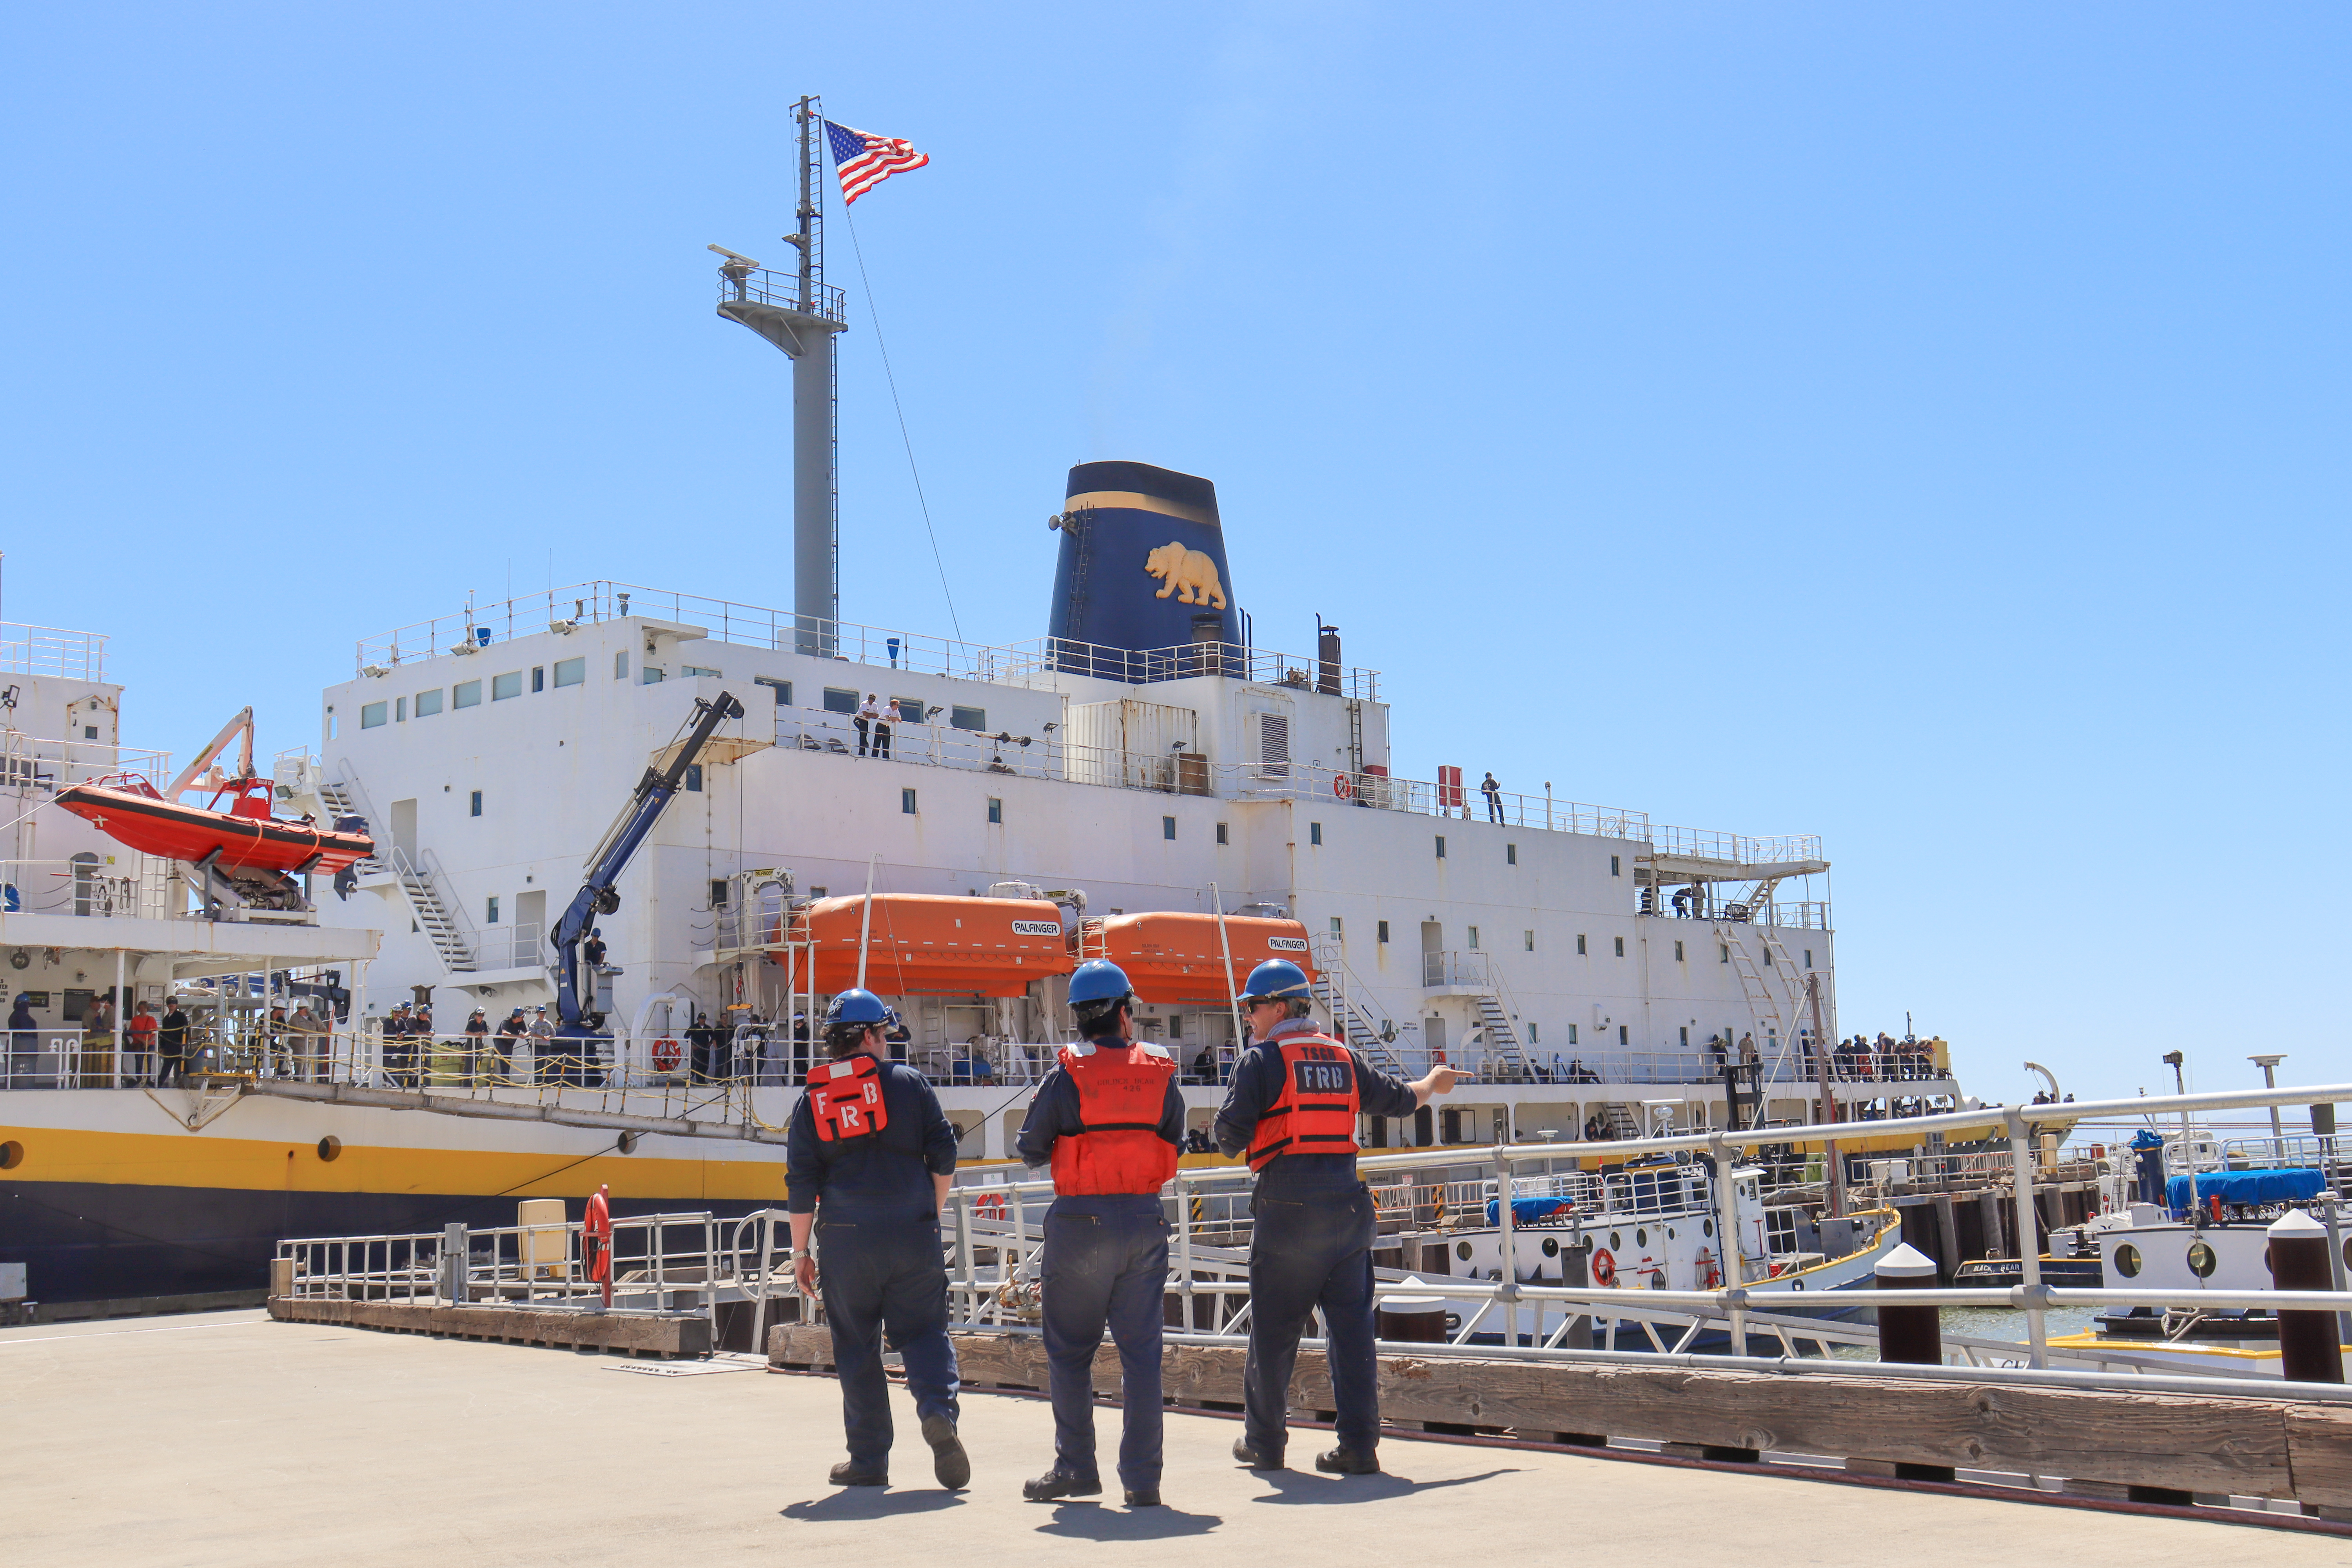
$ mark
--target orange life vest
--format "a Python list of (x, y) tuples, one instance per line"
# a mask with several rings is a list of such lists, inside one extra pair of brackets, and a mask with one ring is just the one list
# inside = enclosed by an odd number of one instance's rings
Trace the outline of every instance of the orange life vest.
[(1177, 1068), (1170, 1055), (1139, 1044), (1121, 1049), (1101, 1043), (1088, 1053), (1066, 1046), (1057, 1056), (1076, 1090), (1083, 1131), (1055, 1141), (1051, 1165), (1056, 1194), (1065, 1195), (1155, 1194), (1178, 1168), (1178, 1149), (1159, 1135), (1168, 1086)]
[(882, 1093), (879, 1066), (873, 1057), (859, 1051), (852, 1057), (817, 1066), (809, 1075), (808, 1089), (817, 1135), (822, 1142), (844, 1141), (877, 1134), (887, 1127), (887, 1114)]
[(1283, 1088), (1274, 1103), (1261, 1113), (1246, 1159), (1254, 1172), (1281, 1154), (1357, 1153), (1355, 1138), (1360, 1100), (1351, 1054), (1341, 1043), (1321, 1035), (1300, 1033), (1276, 1040), (1283, 1069)]

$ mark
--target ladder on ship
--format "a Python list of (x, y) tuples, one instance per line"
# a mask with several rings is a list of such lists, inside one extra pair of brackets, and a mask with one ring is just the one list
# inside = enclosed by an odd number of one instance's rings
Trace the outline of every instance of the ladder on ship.
[[(1767, 1044), (1774, 1047), (1768, 1056), (1764, 1046), (1759, 1047), (1773, 1079), (1781, 1078), (1780, 1068), (1796, 1047), (1801, 1030), (1811, 1027), (1803, 1016), (1803, 973), (1770, 926), (1717, 921), (1714, 929), (1738, 977), (1753, 1022), (1765, 1030)], [(1740, 933), (1744, 931), (1755, 933), (1764, 957), (1761, 967), (1748, 952)], [(1785, 977), (1786, 994), (1771, 979)], [(1727, 1041), (1727, 1046), (1736, 1049), (1736, 1041)]]
[(1400, 1028), (1370, 998), (1368, 989), (1351, 973), (1338, 942), (1325, 936), (1318, 940), (1315, 955), (1317, 977), (1312, 985), (1314, 998), (1327, 1008), (1342, 1038), (1370, 1064), (1397, 1076), (1404, 1076), (1404, 1064), (1392, 1047)]
[[(478, 964), (471, 934), (442, 900), (429, 867), (416, 864), (395, 844), (388, 846), (378, 837), (378, 855), (355, 862), (353, 869), (361, 875), (391, 874), (401, 888), (418, 930), (428, 938), (446, 970), (452, 973), (474, 973)], [(372, 834), (383, 829), (356, 781), (345, 779), (319, 784), (320, 800), (334, 816), (359, 816), (369, 821)]]

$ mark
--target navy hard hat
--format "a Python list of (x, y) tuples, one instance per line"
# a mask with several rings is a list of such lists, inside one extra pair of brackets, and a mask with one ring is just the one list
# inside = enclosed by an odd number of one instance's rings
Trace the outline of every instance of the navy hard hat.
[(1286, 960), (1276, 959), (1263, 962), (1254, 969), (1238, 1001), (1244, 1005), (1271, 1000), (1308, 999), (1311, 995), (1310, 984), (1302, 970), (1297, 964)]
[(1118, 965), (1106, 959), (1093, 959), (1080, 964), (1073, 973), (1069, 983), (1067, 1000), (1073, 1005), (1118, 1000), (1131, 996), (1133, 988), (1129, 978)]
[(852, 988), (835, 996), (826, 1013), (826, 1025), (849, 1024), (877, 1026), (886, 1024), (891, 1017), (890, 1010), (873, 994), (866, 990)]

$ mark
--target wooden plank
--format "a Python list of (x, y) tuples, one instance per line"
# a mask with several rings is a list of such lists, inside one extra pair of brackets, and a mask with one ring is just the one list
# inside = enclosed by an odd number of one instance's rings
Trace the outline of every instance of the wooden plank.
[(635, 1315), (587, 1313), (493, 1306), (446, 1306), (426, 1302), (372, 1302), (299, 1298), (273, 1300), (271, 1315), (284, 1321), (321, 1323), (484, 1340), (518, 1340), (551, 1345), (625, 1350), (667, 1355), (704, 1355), (711, 1350), (709, 1320), (698, 1316), (656, 1318)]
[[(1991, 1384), (1945, 1383), (1832, 1373), (1785, 1374), (1622, 1364), (1508, 1363), (1450, 1357), (1385, 1356), (1379, 1364), (1382, 1415), (1388, 1420), (1650, 1439), (1703, 1448), (1793, 1451), (1873, 1461), (2002, 1470), (2189, 1491), (2335, 1500), (2352, 1481), (2352, 1414), (2267, 1401)], [(1244, 1352), (1240, 1347), (1171, 1345), (1165, 1350), (1164, 1392), (1179, 1403), (1240, 1403)], [(975, 1333), (955, 1335), (964, 1377), (1043, 1388), (1046, 1378), (1042, 1346), (1034, 1336)], [(1321, 1354), (1303, 1351), (1288, 1397), (1294, 1410), (1329, 1410), (1333, 1402)], [(778, 1328), (772, 1335), (772, 1358), (812, 1366), (831, 1363), (824, 1329)], [(1097, 1391), (1118, 1391), (1117, 1357), (1107, 1345), (1094, 1365)], [(2305, 1422), (2301, 1468), (2290, 1463), (2289, 1409), (2311, 1409)]]
[(2284, 1415), (2294, 1497), (2304, 1501), (2336, 1509), (2352, 1508), (2352, 1411), (2336, 1406), (2297, 1405), (2287, 1406)]

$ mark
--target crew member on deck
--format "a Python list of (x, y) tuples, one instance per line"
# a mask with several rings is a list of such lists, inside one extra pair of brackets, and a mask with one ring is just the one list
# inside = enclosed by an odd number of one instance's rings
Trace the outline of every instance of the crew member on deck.
[(1245, 1371), (1244, 1436), (1234, 1446), (1234, 1458), (1253, 1468), (1284, 1468), (1288, 1389), (1301, 1332), (1314, 1308), (1323, 1311), (1339, 1446), (1317, 1458), (1317, 1468), (1339, 1474), (1377, 1474), (1379, 1428), (1371, 1246), (1375, 1232), (1373, 1202), (1355, 1166), (1358, 1116), (1404, 1117), (1453, 1088), (1459, 1075), (1443, 1064), (1409, 1084), (1369, 1066), (1351, 1048), (1319, 1031), (1310, 1016), (1310, 984), (1297, 964), (1272, 959), (1255, 969), (1240, 999), (1254, 1038), (1235, 1067), (1229, 1093), (1214, 1122), (1219, 1147), (1229, 1156), (1246, 1151), (1256, 1179), (1249, 1268), (1251, 1328)]
[(1064, 1047), (1035, 1095), (1018, 1138), (1020, 1157), (1033, 1168), (1051, 1163), (1055, 1197), (1045, 1218), (1042, 1284), (1043, 1329), (1055, 1429), (1055, 1462), (1046, 1473), (1024, 1484), (1024, 1497), (1040, 1501), (1100, 1492), (1093, 1414), (1092, 1363), (1107, 1326), (1121, 1355), (1124, 1424), (1118, 1468), (1129, 1507), (1158, 1506), (1162, 1463), (1161, 1327), (1168, 1260), (1167, 1226), (1158, 1194), (1176, 1172), (1185, 1115), (1173, 1058), (1160, 1046), (1134, 1040), (1131, 983), (1117, 964), (1097, 958), (1080, 964), (1069, 982), (1068, 998), (1085, 1043)]
[(819, 1258), (809, 1250), (814, 1229), (822, 1252), (822, 1290), (842, 1393), (849, 1458), (833, 1468), (830, 1480), (839, 1486), (887, 1486), (893, 1429), (882, 1359), (884, 1336), (900, 1355), (940, 1484), (953, 1490), (968, 1483), (971, 1465), (958, 1436), (958, 1366), (948, 1333), (947, 1280), (938, 1220), (957, 1162), (957, 1135), (928, 1082), (910, 1067), (887, 1062), (883, 1032), (890, 1013), (873, 994), (854, 988), (835, 997), (825, 1023), (828, 1061), (815, 1066), (792, 1114), (787, 1142), (788, 1198), (796, 1280), (804, 1298), (819, 1291)]

